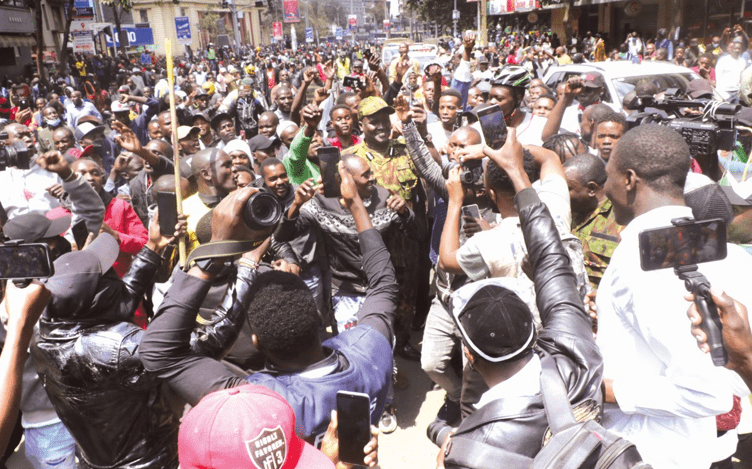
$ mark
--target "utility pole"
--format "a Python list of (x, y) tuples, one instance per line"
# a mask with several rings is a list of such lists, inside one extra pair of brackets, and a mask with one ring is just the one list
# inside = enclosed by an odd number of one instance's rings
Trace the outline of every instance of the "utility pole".
[(240, 43), (241, 45), (240, 38), (239, 27), (238, 23), (237, 12), (236, 0), (230, 0), (229, 6), (231, 13), (232, 17), (233, 31), (235, 39), (235, 53), (238, 54), (240, 53)]
[(453, 37), (455, 37), (456, 38), (458, 34), (457, 29), (459, 16), (459, 12), (457, 9), (457, 0), (454, 0), (453, 15), (452, 14), (453, 20)]
[[(356, 31), (357, 25), (356, 28), (352, 28), (352, 41), (353, 47), (356, 43)], [(350, 0), (351, 11), (350, 14), (351, 16), (354, 15), (354, 5), (353, 0)], [(348, 20), (348, 27), (349, 25), (349, 18)]]

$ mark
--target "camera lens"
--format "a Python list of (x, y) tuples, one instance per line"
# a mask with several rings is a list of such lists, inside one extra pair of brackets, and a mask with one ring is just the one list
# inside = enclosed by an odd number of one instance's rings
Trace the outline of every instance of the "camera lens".
[(475, 182), (474, 180), (474, 176), (472, 172), (472, 171), (467, 170), (460, 172), (460, 179), (463, 184), (467, 185), (471, 185)]
[(283, 207), (276, 197), (268, 192), (261, 191), (252, 195), (247, 202), (243, 211), (243, 218), (246, 225), (253, 230), (264, 230), (274, 226), (281, 220), (283, 213)]

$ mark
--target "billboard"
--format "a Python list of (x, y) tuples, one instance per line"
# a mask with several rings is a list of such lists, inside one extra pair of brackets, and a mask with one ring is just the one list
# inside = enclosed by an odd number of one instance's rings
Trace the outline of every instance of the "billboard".
[(181, 44), (189, 44), (192, 42), (190, 25), (189, 18), (185, 16), (180, 17), (175, 17), (175, 24), (176, 30), (177, 42)]
[[(154, 43), (152, 28), (137, 28), (123, 27), (123, 32), (127, 33), (130, 46), (141, 46), (150, 45)], [(107, 47), (113, 47), (112, 39), (109, 35), (105, 35), (106, 43)], [(119, 46), (120, 44), (116, 28), (113, 27), (113, 31), (116, 41), (115, 46)]]
[(293, 23), (300, 22), (299, 9), (299, 0), (283, 0), (284, 18), (284, 23)]
[(313, 28), (309, 27), (305, 29), (305, 39), (307, 43), (313, 43), (314, 41), (314, 33)]
[(278, 22), (273, 22), (272, 25), (272, 31), (273, 39), (278, 40), (282, 40), (283, 38), (283, 32), (282, 23)]

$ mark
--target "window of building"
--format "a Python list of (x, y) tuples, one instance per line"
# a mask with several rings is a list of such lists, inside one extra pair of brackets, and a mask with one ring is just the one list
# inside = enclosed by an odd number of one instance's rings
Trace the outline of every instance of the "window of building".
[(186, 8), (182, 8), (181, 6), (180, 11), (180, 16), (184, 16), (182, 17), (188, 16)]
[(149, 21), (148, 14), (148, 10), (144, 9), (140, 9), (139, 12), (140, 22), (143, 23), (148, 23)]

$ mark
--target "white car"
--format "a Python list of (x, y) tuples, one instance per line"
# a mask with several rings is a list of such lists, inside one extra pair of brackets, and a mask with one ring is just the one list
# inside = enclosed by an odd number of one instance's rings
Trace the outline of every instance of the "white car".
[[(617, 61), (613, 62), (604, 62), (577, 64), (550, 67), (542, 81), (554, 91), (557, 85), (573, 76), (582, 76), (591, 73), (598, 73), (602, 75), (606, 83), (607, 88), (602, 101), (616, 110), (621, 110), (624, 96), (633, 90), (639, 82), (646, 80), (656, 85), (660, 92), (670, 88), (678, 88), (684, 93), (689, 82), (702, 77), (690, 69), (667, 62), (645, 62), (638, 64), (634, 64), (628, 61)], [(715, 97), (722, 101), (719, 95)]]

